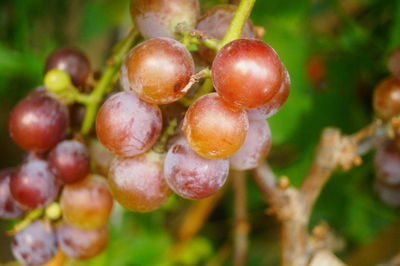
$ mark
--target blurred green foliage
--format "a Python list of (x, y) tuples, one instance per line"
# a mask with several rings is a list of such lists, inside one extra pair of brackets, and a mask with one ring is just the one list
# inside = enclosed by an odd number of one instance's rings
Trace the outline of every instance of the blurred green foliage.
[[(307, 170), (321, 130), (327, 126), (339, 127), (346, 133), (354, 132), (372, 119), (371, 96), (374, 86), (387, 74), (386, 61), (388, 53), (400, 43), (400, 1), (358, 0), (258, 0), (252, 15), (253, 23), (266, 29), (264, 40), (276, 49), (289, 71), (292, 82), (292, 90), (287, 104), (277, 115), (270, 119), (274, 145), (269, 161), (278, 174), (287, 175), (295, 185), (299, 184)], [(14, 103), (34, 87), (41, 84), (43, 67), (46, 56), (57, 47), (67, 45), (78, 46), (87, 52), (95, 68), (100, 69), (115, 42), (130, 27), (129, 1), (93, 0), (48, 1), (30, 0), (2, 0), (0, 6), (0, 102), (3, 106), (1, 118), (1, 143), (6, 143), (1, 167), (7, 167), (11, 163), (17, 164), (20, 158), (19, 152), (11, 144), (6, 132), (6, 115)], [(148, 214), (125, 213), (121, 208), (116, 208), (111, 224), (110, 244), (106, 252), (94, 259), (86, 262), (71, 262), (71, 265), (211, 265), (218, 265), (220, 257), (225, 265), (232, 265), (232, 255), (224, 259), (224, 248), (231, 251), (232, 207), (232, 196), (229, 190), (204, 226), (200, 235), (192, 240), (179, 255), (169, 256), (168, 249), (173, 242), (180, 221), (191, 202), (176, 198), (160, 211)], [(398, 212), (380, 203), (373, 189), (372, 153), (364, 158), (364, 165), (345, 173), (337, 172), (323, 191), (312, 217), (312, 226), (324, 220), (331, 226), (336, 234), (345, 240), (345, 248), (340, 251), (340, 256), (347, 259), (355, 251), (374, 239), (380, 232), (398, 219)], [(275, 221), (264, 213), (266, 206), (251, 179), (248, 179), (248, 202), (251, 227), (248, 265), (276, 265), (279, 257), (278, 227)], [(312, 58), (317, 58), (327, 73), (321, 80), (315, 80), (307, 74), (308, 64)], [(202, 0), (202, 5), (206, 8), (225, 1)], [(0, 262), (11, 258), (3, 247)], [(8, 225), (3, 224), (2, 231)]]

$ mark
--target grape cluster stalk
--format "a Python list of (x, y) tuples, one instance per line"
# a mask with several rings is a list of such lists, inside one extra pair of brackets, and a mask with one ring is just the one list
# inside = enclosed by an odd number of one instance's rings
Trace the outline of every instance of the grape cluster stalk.
[[(90, 61), (82, 50), (74, 47), (62, 47), (50, 54), (44, 68), (44, 85), (33, 90), (13, 108), (9, 120), (9, 135), (27, 155), (20, 165), (0, 172), (0, 219), (23, 218), (8, 232), (13, 235), (12, 252), (20, 264), (39, 265), (49, 262), (60, 250), (71, 258), (82, 260), (94, 257), (106, 248), (108, 240), (107, 224), (113, 208), (114, 200), (130, 211), (139, 212), (155, 211), (163, 205), (173, 193), (190, 200), (203, 199), (216, 194), (226, 183), (230, 169), (247, 170), (257, 167), (268, 155), (271, 145), (271, 132), (266, 119), (278, 112), (289, 96), (290, 80), (288, 71), (273, 48), (258, 38), (249, 16), (255, 0), (244, 0), (238, 5), (217, 5), (200, 17), (200, 1), (131, 0), (131, 11), (134, 27), (127, 37), (119, 43), (100, 79), (95, 80)], [(139, 33), (145, 40), (138, 43)]]

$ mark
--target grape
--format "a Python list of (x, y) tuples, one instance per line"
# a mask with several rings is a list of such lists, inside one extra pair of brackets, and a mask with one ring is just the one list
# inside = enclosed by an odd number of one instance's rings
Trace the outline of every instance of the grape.
[(50, 224), (44, 222), (40, 220), (36, 220), (25, 228), (22, 231), (15, 235), (12, 241), (12, 252), (14, 256), (21, 264), (28, 265), (41, 265), (51, 260), (55, 255), (57, 251), (56, 244), (56, 238), (52, 228), (51, 228)]
[(399, 207), (400, 205), (400, 186), (398, 185), (394, 186), (388, 185), (385, 183), (379, 181), (381, 180), (376, 180), (375, 183), (375, 189), (377, 192), (380, 199), (386, 204), (395, 207)]
[(92, 160), (95, 166), (96, 172), (104, 176), (108, 176), (108, 172), (112, 161), (114, 159), (115, 155), (113, 154), (102, 145), (99, 141), (95, 139), (91, 139), (89, 142), (89, 146), (88, 146), (90, 157)]
[(218, 191), (225, 183), (229, 170), (229, 161), (226, 159), (218, 159), (216, 160), (203, 158), (195, 153), (188, 145), (185, 139), (181, 137), (175, 144), (171, 146), (166, 156), (164, 164), (164, 173), (168, 184), (173, 191), (184, 198), (193, 199), (199, 199), (207, 197)]
[(85, 84), (91, 72), (91, 68), (89, 60), (83, 52), (77, 48), (65, 47), (57, 50), (50, 54), (46, 62), (45, 69), (45, 73), (54, 68), (62, 70), (69, 74), (71, 77), (73, 84), (78, 87), (83, 87)]
[(245, 111), (236, 109), (225, 102), (215, 93), (202, 96), (191, 105), (186, 113), (183, 124), (183, 130), (189, 145), (196, 153), (206, 158), (213, 159), (219, 159), (228, 157), (237, 151), (243, 143), (247, 133), (248, 127), (248, 119)]
[(62, 70), (56, 69), (52, 69), (47, 72), (44, 79), (45, 86), (51, 91), (52, 91), (56, 93), (61, 92), (71, 87), (71, 80), (69, 74)]
[(388, 68), (392, 75), (399, 79), (400, 79), (400, 47), (398, 47), (389, 55), (388, 62)]
[[(233, 5), (218, 5), (208, 10), (199, 20), (197, 24), (196, 29), (203, 31), (207, 36), (215, 38), (219, 40), (223, 38), (231, 22), (236, 11), (237, 7)], [(251, 21), (248, 19), (244, 25), (242, 31), (241, 38), (255, 38), (255, 33)], [(209, 62), (212, 62), (216, 54), (214, 50), (207, 48), (203, 46), (199, 46), (199, 53), (203, 58)]]
[(109, 174), (109, 183), (111, 191), (115, 199), (123, 206), (131, 211), (140, 212), (147, 212), (152, 211), (158, 208), (167, 200), (171, 193), (171, 191), (165, 181), (163, 174), (163, 159), (161, 155), (151, 151), (133, 158), (115, 158), (111, 166)]
[(32, 158), (17, 168), (10, 181), (10, 190), (13, 197), (19, 204), (30, 209), (34, 209), (44, 207), (53, 201), (58, 194), (59, 186), (46, 161)]
[(62, 250), (70, 257), (77, 259), (88, 259), (93, 257), (97, 255), (103, 251), (106, 247), (108, 243), (108, 231), (106, 226), (101, 227), (97, 229), (85, 230), (80, 229), (72, 226), (64, 222), (58, 226), (56, 233), (58, 242)]
[(71, 184), (65, 186), (61, 195), (61, 199), (60, 201), (63, 212), (64, 220), (70, 224), (82, 229), (93, 229), (98, 228), (106, 224), (111, 212), (113, 204), (113, 199), (109, 191), (106, 181), (102, 177), (95, 175), (91, 175), (79, 182)]
[(54, 146), (63, 139), (67, 129), (69, 121), (67, 108), (44, 92), (40, 91), (36, 91), (17, 104), (12, 111), (9, 120), (9, 129), (12, 139), (22, 148), (26, 150), (45, 151)]
[(276, 52), (268, 45), (261, 41), (253, 39), (239, 39), (226, 44), (217, 54), (212, 65), (212, 77), (214, 86), (219, 95), (226, 101), (242, 108), (252, 108), (261, 106), (267, 103), (278, 91), (284, 79), (284, 71), (283, 66)]
[(270, 128), (267, 121), (263, 120), (250, 120), (248, 132), (245, 140), (243, 144), (239, 150), (229, 158), (231, 168), (238, 170), (248, 170), (257, 167), (262, 160), (266, 157), (270, 149), (271, 145), (271, 133)]
[(191, 77), (194, 73), (194, 62), (190, 53), (182, 44), (175, 40), (167, 38), (154, 38), (146, 41), (140, 44), (130, 51), (125, 61), (125, 65), (127, 70), (130, 88), (137, 93), (140, 98), (147, 102), (155, 104), (167, 104), (175, 101), (182, 97), (186, 92), (183, 90), (188, 83)]
[(375, 111), (378, 116), (383, 119), (388, 119), (396, 115), (400, 114), (400, 81), (393, 77), (389, 77), (391, 78), (386, 79), (379, 84), (375, 89), (373, 97), (373, 103)]
[(54, 172), (59, 180), (66, 184), (72, 183), (84, 179), (89, 173), (90, 169), (90, 165), (88, 152), (85, 146), (81, 142), (74, 140), (65, 140), (61, 142), (50, 152), (48, 160), (51, 168)]
[(8, 169), (0, 171), (0, 218), (6, 219), (15, 218), (19, 216), (23, 213), (22, 209), (21, 209), (12, 197), (10, 191), (9, 185), (10, 183), (10, 179), (12, 175), (15, 170), (13, 169)]
[(140, 32), (145, 38), (166, 37), (172, 38), (177, 37), (176, 31), (178, 26), (186, 30), (189, 30), (193, 28), (199, 15), (199, 4), (198, 0), (131, 0), (131, 14), (132, 18)]
[(376, 175), (379, 180), (384, 183), (388, 185), (400, 185), (400, 153), (395, 146), (394, 142), (390, 141), (386, 141), (386, 142), (379, 146), (377, 148), (374, 158), (374, 166)]
[(285, 70), (284, 79), (278, 91), (267, 103), (260, 107), (248, 109), (247, 112), (249, 120), (257, 120), (259, 119), (264, 120), (272, 116), (277, 113), (284, 104), (289, 96), (290, 88), (290, 78), (289, 74), (287, 70)]
[(102, 144), (112, 152), (118, 155), (126, 157), (131, 157), (142, 153), (149, 149), (155, 143), (161, 132), (162, 126), (162, 120), (161, 113), (158, 107), (142, 101), (132, 92), (120, 92), (107, 99), (98, 112), (96, 123), (96, 131), (98, 138)]

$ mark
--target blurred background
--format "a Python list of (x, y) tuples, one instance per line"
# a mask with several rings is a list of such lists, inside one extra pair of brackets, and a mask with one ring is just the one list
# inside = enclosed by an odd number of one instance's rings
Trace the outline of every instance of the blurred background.
[[(306, 172), (321, 131), (326, 126), (338, 127), (345, 133), (351, 133), (368, 124), (373, 117), (371, 98), (374, 87), (388, 74), (386, 63), (388, 54), (400, 43), (400, 0), (257, 0), (251, 17), (254, 24), (264, 27), (266, 31), (264, 40), (276, 50), (289, 70), (292, 82), (291, 94), (284, 108), (270, 120), (274, 145), (268, 160), (277, 174), (288, 176), (294, 185), (299, 185)], [(1, 0), (0, 5), (0, 148), (0, 167), (4, 168), (18, 165), (24, 153), (10, 140), (7, 128), (8, 115), (13, 105), (29, 91), (42, 83), (44, 64), (47, 55), (59, 46), (78, 46), (87, 53), (95, 69), (102, 68), (113, 44), (124, 35), (131, 25), (128, 0), (56, 0), (50, 1), (28, 0)], [(96, 258), (85, 262), (71, 262), (72, 265), (231, 265), (233, 214), (232, 188), (228, 184), (222, 197), (208, 206), (210, 214), (202, 223), (200, 233), (186, 242), (180, 253), (170, 257), (171, 246), (176, 245), (176, 236), (194, 202), (174, 197), (160, 210), (147, 214), (125, 212), (117, 207), (111, 222), (111, 237), (108, 250)], [(387, 206), (380, 201), (373, 184), (372, 152), (363, 158), (363, 165), (345, 173), (336, 172), (323, 191), (312, 216), (311, 227), (325, 221), (339, 239), (337, 255), (351, 265), (373, 265), (391, 258), (400, 250), (400, 216), (398, 210)], [(251, 227), (248, 265), (279, 265), (279, 227), (274, 218), (266, 214), (267, 207), (251, 178), (247, 178), (249, 219)], [(12, 261), (9, 246), (9, 240), (4, 233), (0, 233), (0, 264)], [(227, 2), (201, 0), (203, 11), (212, 6)], [(12, 222), (0, 221), (0, 232), (10, 229)]]

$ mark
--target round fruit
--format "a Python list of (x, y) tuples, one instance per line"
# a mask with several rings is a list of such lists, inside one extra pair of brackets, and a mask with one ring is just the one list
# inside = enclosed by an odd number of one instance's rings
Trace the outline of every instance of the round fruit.
[(175, 144), (171, 146), (166, 156), (164, 164), (164, 173), (168, 184), (173, 191), (184, 198), (193, 199), (200, 199), (210, 196), (218, 191), (224, 184), (228, 175), (229, 169), (229, 163), (227, 159), (216, 159), (218, 160), (204, 158), (195, 153), (188, 145), (185, 139), (181, 137)]
[(206, 158), (213, 159), (227, 158), (234, 153), (240, 148), (244, 141), (248, 130), (248, 119), (245, 111), (233, 107), (222, 100), (222, 98), (215, 93), (211, 93), (203, 96), (196, 100), (189, 108), (185, 116), (183, 124), (183, 130), (189, 145), (196, 153)]
[(50, 54), (46, 62), (45, 69), (45, 74), (52, 69), (59, 69), (64, 71), (69, 74), (71, 78), (74, 85), (78, 87), (83, 87), (85, 84), (91, 72), (91, 68), (89, 60), (83, 52), (77, 48), (65, 47), (54, 51), (52, 54)]
[(393, 77), (390, 77), (381, 82), (375, 89), (373, 97), (373, 103), (375, 111), (378, 116), (383, 119), (388, 119), (399, 114), (400, 114), (400, 81)]
[(110, 193), (105, 179), (96, 175), (91, 175), (79, 182), (71, 184), (65, 186), (61, 196), (61, 200), (60, 201), (63, 212), (63, 216), (65, 221), (72, 225), (82, 229), (95, 229), (104, 226), (108, 221), (113, 205), (113, 199)]
[(253, 39), (239, 39), (226, 44), (217, 54), (212, 65), (212, 77), (214, 86), (219, 95), (227, 102), (242, 108), (253, 108), (261, 106), (267, 103), (278, 91), (284, 79), (284, 70), (281, 61), (275, 51), (268, 45), (261, 41)]
[(162, 119), (160, 110), (157, 106), (145, 102), (139, 99), (134, 92), (119, 92), (106, 100), (98, 112), (96, 123), (96, 131), (99, 141), (112, 152), (120, 156), (131, 157), (143, 153), (153, 146), (160, 135), (162, 127)]
[(29, 95), (15, 106), (10, 115), (9, 124), (9, 131), (12, 138), (20, 147), (26, 150), (40, 151), (44, 151), (55, 146), (58, 142), (62, 140), (65, 135), (69, 122), (68, 110), (64, 105), (44, 92), (39, 91)]
[(10, 179), (12, 175), (15, 171), (14, 169), (5, 169), (7, 170), (2, 170), (0, 173), (0, 218), (5, 219), (15, 218), (21, 215), (23, 212), (16, 202), (12, 197), (9, 186), (10, 182)]
[(131, 211), (140, 212), (147, 212), (152, 211), (160, 207), (168, 198), (171, 194), (171, 191), (165, 181), (163, 173), (163, 159), (161, 155), (152, 151), (146, 153), (132, 158), (115, 158), (111, 166), (109, 174), (109, 183), (110, 189), (115, 199), (123, 206)]
[(155, 38), (146, 41), (133, 48), (126, 58), (125, 63), (129, 81), (129, 85), (132, 90), (136, 92), (141, 99), (147, 102), (155, 104), (167, 104), (176, 101), (186, 93), (185, 88), (194, 72), (194, 62), (192, 57), (188, 50), (180, 43), (174, 39), (164, 38)]
[(184, 30), (189, 30), (193, 28), (199, 14), (199, 4), (198, 0), (131, 0), (131, 15), (133, 20), (141, 33), (145, 38), (168, 37), (172, 38), (177, 37), (177, 32), (179, 26)]

